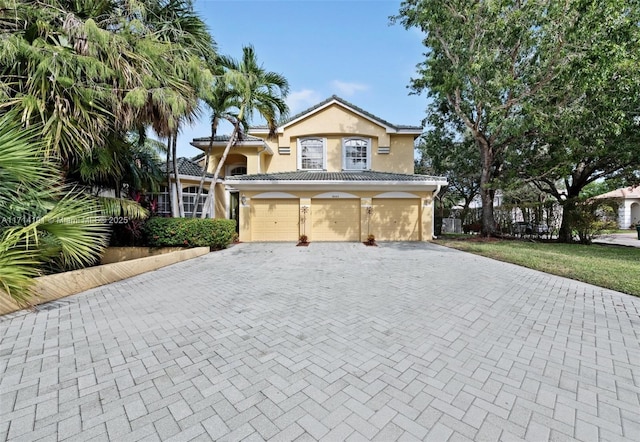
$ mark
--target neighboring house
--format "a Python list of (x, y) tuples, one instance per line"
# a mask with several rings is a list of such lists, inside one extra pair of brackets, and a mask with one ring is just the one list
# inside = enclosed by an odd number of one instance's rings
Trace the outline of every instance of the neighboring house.
[[(297, 241), (301, 235), (307, 235), (310, 241), (365, 241), (369, 233), (382, 241), (419, 241), (431, 239), (433, 234), (433, 197), (446, 182), (446, 178), (414, 175), (414, 140), (423, 132), (421, 127), (392, 124), (363, 110), (336, 96), (332, 97), (289, 119), (278, 127), (274, 138), (270, 140), (267, 127), (254, 127), (232, 147), (215, 190), (215, 216), (239, 220), (239, 240), (244, 241)], [(229, 137), (215, 136), (209, 171), (214, 171)], [(192, 145), (206, 151), (210, 142), (210, 137), (193, 139)]]
[(637, 224), (640, 223), (640, 186), (635, 187), (630, 187), (620, 188), (610, 192), (596, 196), (595, 198), (602, 199), (613, 199), (618, 200), (620, 204), (618, 210), (618, 220), (619, 228), (624, 229), (628, 229)]
[[(191, 217), (193, 210), (196, 210), (197, 217), (201, 215), (203, 203), (207, 195), (209, 187), (214, 174), (207, 173), (200, 202), (196, 206), (195, 201), (200, 181), (202, 176), (203, 168), (197, 163), (198, 157), (191, 159), (180, 157), (177, 160), (179, 178), (181, 183), (183, 204), (185, 217)], [(172, 203), (170, 207), (168, 188), (166, 185), (161, 186), (160, 191), (157, 195), (158, 208), (157, 213), (162, 216), (179, 216), (179, 212), (176, 195), (176, 181), (172, 172), (171, 177)], [(163, 164), (161, 168), (166, 173), (166, 164)], [(213, 213), (209, 213), (208, 217), (212, 217)]]

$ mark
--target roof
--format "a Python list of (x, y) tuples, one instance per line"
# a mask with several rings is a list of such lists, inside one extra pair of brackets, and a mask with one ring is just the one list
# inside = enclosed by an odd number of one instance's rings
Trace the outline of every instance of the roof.
[[(179, 175), (202, 177), (203, 168), (193, 161), (187, 158), (181, 157), (177, 158), (178, 167), (178, 171)], [(166, 172), (166, 163), (162, 163), (160, 167), (163, 172)], [(215, 175), (208, 173), (205, 175), (208, 177), (212, 177)]]
[(235, 181), (247, 182), (256, 181), (319, 181), (334, 182), (338, 181), (342, 182), (346, 181), (355, 182), (368, 182), (372, 181), (381, 182), (385, 181), (398, 182), (417, 182), (434, 181), (446, 183), (446, 178), (423, 175), (406, 174), (371, 171), (350, 171), (336, 172), (314, 171), (297, 171), (293, 172), (284, 172), (233, 176), (231, 179)]
[[(278, 129), (281, 129), (288, 125), (301, 119), (306, 116), (326, 107), (333, 103), (338, 103), (354, 112), (363, 116), (395, 132), (402, 132), (404, 131), (409, 133), (422, 132), (423, 128), (421, 126), (403, 125), (394, 124), (375, 115), (351, 103), (336, 95), (332, 95), (332, 96), (313, 106), (281, 122)], [(260, 131), (267, 130), (267, 126), (255, 126), (251, 128), (251, 130), (256, 129), (256, 132)]]
[(640, 186), (633, 187), (629, 187), (621, 188), (596, 196), (595, 198), (610, 198), (627, 199), (631, 199), (640, 198)]
[[(241, 139), (237, 140), (240, 142), (255, 141), (261, 142), (265, 141), (261, 138), (246, 134), (243, 134)], [(215, 135), (214, 138), (214, 142), (228, 142), (231, 135)], [(195, 138), (191, 141), (196, 142), (209, 142), (212, 137), (201, 137), (199, 138)]]

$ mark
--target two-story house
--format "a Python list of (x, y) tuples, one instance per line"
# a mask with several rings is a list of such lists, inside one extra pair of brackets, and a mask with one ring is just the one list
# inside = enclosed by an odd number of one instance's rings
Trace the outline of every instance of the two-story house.
[[(292, 117), (278, 127), (276, 137), (269, 139), (267, 127), (252, 127), (244, 138), (233, 146), (223, 168), (224, 173), (215, 188), (215, 216), (237, 219), (240, 241), (297, 241), (301, 235), (306, 235), (310, 241), (364, 241), (370, 233), (379, 241), (418, 241), (431, 239), (433, 234), (433, 197), (446, 182), (445, 178), (414, 174), (414, 141), (422, 132), (422, 127), (391, 124), (336, 96), (332, 97)], [(214, 170), (221, 156), (228, 137), (215, 137), (209, 170)], [(193, 139), (192, 145), (204, 150), (208, 149), (210, 138)]]

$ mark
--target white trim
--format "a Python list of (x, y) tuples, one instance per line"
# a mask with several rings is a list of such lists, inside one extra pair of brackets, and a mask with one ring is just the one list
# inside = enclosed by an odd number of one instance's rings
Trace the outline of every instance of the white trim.
[[(198, 183), (199, 183), (202, 177), (199, 174), (198, 176), (188, 175), (178, 174), (180, 180), (194, 181)], [(205, 183), (209, 183), (213, 182), (213, 177), (205, 177)], [(170, 179), (172, 182), (176, 182), (174, 173), (170, 173)]]
[(420, 196), (407, 192), (385, 192), (372, 197), (375, 199), (386, 199), (390, 198), (403, 199), (411, 199), (420, 198)]
[[(305, 137), (300, 137), (296, 140), (297, 148), (296, 157), (297, 155), (297, 170), (326, 170), (327, 166), (327, 140), (325, 137), (311, 136), (307, 136)], [(322, 161), (322, 169), (302, 169), (302, 163), (301, 150), (302, 152), (301, 143), (306, 140), (320, 140), (322, 143), (323, 156)]]
[(359, 199), (360, 197), (350, 193), (342, 192), (328, 192), (320, 194), (319, 194), (312, 197), (312, 199), (333, 199), (335, 198), (350, 199), (354, 198)]
[[(351, 171), (366, 170), (371, 170), (371, 138), (356, 136), (351, 136), (349, 137), (343, 137), (341, 141), (342, 155), (342, 169)], [(359, 140), (367, 142), (366, 149), (366, 163), (364, 169), (351, 169), (346, 168), (347, 161), (345, 143), (352, 140)]]
[[(232, 149), (235, 147), (264, 147), (264, 151), (273, 156), (273, 150), (269, 146), (264, 140), (244, 140), (236, 142), (232, 145)], [(209, 141), (191, 141), (190, 144), (195, 147), (199, 149), (205, 150), (209, 148)], [(213, 148), (226, 147), (228, 141), (215, 141), (212, 145)]]
[(253, 196), (252, 199), (297, 199), (300, 197), (290, 194), (291, 193), (279, 192), (264, 192)]
[(338, 191), (373, 191), (384, 192), (389, 190), (403, 192), (433, 191), (440, 185), (446, 185), (446, 181), (442, 182), (431, 181), (425, 182), (387, 181), (309, 181), (307, 180), (283, 181), (253, 180), (251, 181), (234, 181), (228, 184), (235, 188), (244, 191), (263, 191), (266, 189), (272, 189), (280, 191), (329, 191), (333, 190)]

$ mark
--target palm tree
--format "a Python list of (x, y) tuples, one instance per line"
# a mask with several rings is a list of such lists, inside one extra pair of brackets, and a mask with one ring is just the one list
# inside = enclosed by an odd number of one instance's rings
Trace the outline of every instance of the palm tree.
[(0, 289), (21, 305), (27, 305), (29, 301), (32, 278), (41, 274), (47, 269), (65, 269), (82, 267), (96, 261), (107, 242), (109, 228), (98, 220), (99, 210), (95, 200), (91, 200), (88, 195), (66, 188), (61, 183), (61, 173), (53, 163), (45, 160), (44, 141), (38, 135), (40, 128), (35, 127), (24, 131), (13, 114), (0, 116), (0, 231)]
[[(204, 100), (211, 111), (211, 134), (208, 147), (205, 153), (205, 161), (195, 201), (198, 205), (201, 199), (204, 184), (209, 167), (210, 155), (212, 151), (214, 140), (221, 120), (233, 120), (237, 119), (237, 110), (240, 106), (237, 94), (229, 88), (224, 76), (224, 69), (231, 69), (234, 65), (235, 61), (227, 56), (220, 56), (217, 63), (214, 67), (220, 75), (214, 77), (214, 84), (209, 94)], [(197, 212), (195, 209), (192, 213), (193, 218), (197, 217)]]
[(278, 73), (267, 71), (258, 63), (254, 48), (246, 45), (243, 49), (243, 56), (240, 62), (228, 60), (229, 66), (224, 73), (224, 81), (232, 97), (237, 112), (222, 114), (234, 126), (229, 140), (217, 165), (202, 212), (202, 217), (205, 217), (209, 207), (212, 207), (215, 185), (231, 148), (238, 138), (242, 136), (242, 131), (252, 119), (254, 112), (258, 112), (266, 121), (270, 136), (274, 135), (279, 120), (285, 117), (288, 112), (288, 107), (285, 101), (289, 87), (286, 78)]

